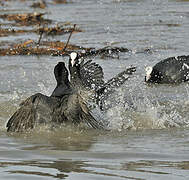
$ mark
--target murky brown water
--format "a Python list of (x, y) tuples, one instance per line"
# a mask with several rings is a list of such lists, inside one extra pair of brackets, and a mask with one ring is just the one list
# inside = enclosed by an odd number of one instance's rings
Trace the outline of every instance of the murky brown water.
[[(92, 1), (88, 0), (82, 1), (78, 0), (72, 3), (55, 5), (49, 2), (47, 9), (43, 10), (47, 13), (46, 17), (55, 21), (75, 23), (86, 32), (74, 34), (71, 39), (71, 43), (87, 47), (101, 47), (112, 45), (128, 48), (132, 52), (120, 54), (120, 59), (94, 57), (94, 60), (103, 66), (106, 80), (125, 68), (125, 66), (133, 65), (137, 66), (137, 73), (111, 96), (110, 103), (111, 107), (104, 116), (110, 123), (111, 131), (84, 130), (80, 128), (76, 129), (65, 127), (52, 131), (46, 127), (42, 127), (30, 133), (24, 134), (7, 134), (5, 127), (6, 121), (18, 107), (20, 101), (37, 92), (50, 95), (55, 85), (53, 74), (54, 65), (63, 57), (27, 56), (0, 57), (0, 175), (0, 179), (88, 179), (159, 179), (185, 180), (189, 178), (189, 101), (189, 87), (187, 83), (176, 86), (163, 85), (159, 86), (146, 86), (144, 82), (144, 70), (145, 66), (154, 64), (167, 57), (182, 55), (188, 55), (189, 1), (163, 0), (152, 1), (148, 0), (100, 0)], [(31, 1), (22, 2), (16, 1), (11, 1), (0, 7), (0, 13), (29, 12), (34, 11), (29, 7)], [(12, 41), (29, 38), (38, 41), (38, 35), (31, 35), (25, 34), (17, 36), (0, 37), (0, 44), (7, 40)], [(46, 39), (63, 41), (67, 39), (68, 35), (63, 36), (45, 37)], [(0, 19), (3, 27), (5, 22)]]

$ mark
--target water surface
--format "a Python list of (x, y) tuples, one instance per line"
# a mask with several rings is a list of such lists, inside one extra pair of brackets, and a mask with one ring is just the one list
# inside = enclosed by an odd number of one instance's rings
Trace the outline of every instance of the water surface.
[[(189, 1), (163, 0), (99, 0), (93, 1), (87, 0), (83, 1), (79, 0), (66, 4), (53, 4), (49, 1), (47, 9), (42, 11), (48, 12), (45, 17), (60, 22), (70, 21), (85, 31), (81, 33), (73, 34), (71, 43), (82, 46), (100, 48), (106, 46), (116, 46), (128, 48), (131, 52), (118, 54), (120, 59), (95, 57), (94, 60), (103, 67), (106, 79), (110, 78), (130, 65), (137, 66), (137, 71), (134, 76), (115, 92), (109, 100), (110, 108), (106, 114), (106, 118), (110, 123), (110, 131), (85, 130), (81, 128), (65, 127), (51, 131), (45, 126), (25, 134), (7, 134), (5, 124), (18, 107), (20, 102), (30, 95), (40, 92), (49, 96), (55, 87), (55, 81), (52, 70), (58, 61), (68, 60), (68, 58), (45, 56), (40, 57), (34, 56), (8, 56), (0, 57), (0, 164), (1, 179), (104, 179), (135, 179), (139, 180), (148, 179), (158, 180), (162, 179), (185, 180), (189, 178), (189, 107), (189, 88), (187, 82), (177, 86), (159, 85), (147, 86), (144, 82), (144, 68), (149, 65), (153, 65), (163, 59), (169, 57), (188, 54), (189, 43), (188, 39)], [(29, 1), (23, 3), (10, 1), (0, 8), (0, 13), (33, 12), (29, 5), (33, 2)], [(0, 42), (28, 39), (38, 40), (38, 35), (25, 34), (17, 36), (1, 37)], [(66, 41), (68, 35), (63, 36), (43, 37), (47, 39)], [(6, 23), (2, 19), (0, 23)], [(7, 21), (7, 25), (3, 24), (2, 26), (9, 26)]]

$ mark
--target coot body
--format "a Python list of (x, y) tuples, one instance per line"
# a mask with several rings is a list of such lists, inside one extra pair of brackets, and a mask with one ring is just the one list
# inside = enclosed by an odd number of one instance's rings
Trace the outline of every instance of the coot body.
[(153, 67), (148, 67), (146, 68), (146, 72), (145, 81), (151, 83), (161, 83), (174, 84), (188, 81), (189, 79), (189, 56), (179, 56), (177, 57), (171, 57), (163, 60), (158, 63)]
[(76, 88), (69, 82), (68, 77), (68, 71), (65, 66), (64, 62), (60, 62), (55, 66), (54, 71), (55, 77), (57, 81), (57, 85), (55, 89), (50, 97), (39, 93), (31, 96), (21, 103), (20, 107), (12, 116), (8, 121), (6, 126), (8, 132), (24, 132), (30, 129), (33, 129), (41, 124), (54, 125), (59, 125), (63, 123), (75, 124), (76, 125), (82, 122), (87, 125), (94, 128), (102, 128), (102, 124), (95, 120), (87, 106), (87, 105), (83, 98)]
[(72, 52), (69, 59), (69, 64), (70, 78), (73, 85), (74, 83), (77, 87), (77, 83), (78, 84), (82, 85), (82, 89), (86, 89), (93, 92), (93, 99), (100, 108), (101, 110), (105, 109), (104, 105), (104, 101), (118, 88), (125, 83), (125, 81), (129, 79), (132, 74), (136, 71), (136, 67), (131, 67), (126, 69), (118, 74), (117, 75), (106, 82), (104, 80), (104, 73), (102, 67), (98, 64), (94, 62), (91, 61), (93, 60), (85, 60), (85, 61), (81, 58), (80, 58), (78, 53)]

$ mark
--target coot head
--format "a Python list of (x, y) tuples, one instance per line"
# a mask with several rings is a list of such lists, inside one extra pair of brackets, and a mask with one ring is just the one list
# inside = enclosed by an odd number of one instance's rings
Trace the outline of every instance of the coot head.
[(67, 84), (69, 82), (68, 77), (68, 71), (66, 67), (65, 68), (65, 63), (63, 62), (57, 62), (59, 63), (55, 66), (54, 70), (54, 74), (58, 85), (64, 83), (65, 85), (65, 83)]
[(73, 52), (70, 54), (69, 61), (69, 65), (68, 65), (70, 73), (70, 81), (72, 85), (77, 86), (81, 86), (82, 84), (82, 80), (80, 70), (80, 61), (79, 54), (75, 52)]
[(53, 92), (51, 96), (53, 97), (57, 97), (61, 98), (65, 95), (70, 93), (71, 92), (69, 79), (68, 78), (68, 71), (66, 67), (65, 68), (65, 64), (64, 62), (60, 62), (55, 66), (54, 71), (54, 73), (57, 83), (56, 87)]
[(75, 52), (73, 52), (70, 54), (69, 65), (73, 66), (71, 67), (78, 66), (80, 64), (79, 59), (79, 54)]
[(150, 83), (160, 83), (163, 77), (162, 73), (156, 69), (150, 66), (149, 66), (145, 68), (146, 74), (145, 78), (145, 82)]

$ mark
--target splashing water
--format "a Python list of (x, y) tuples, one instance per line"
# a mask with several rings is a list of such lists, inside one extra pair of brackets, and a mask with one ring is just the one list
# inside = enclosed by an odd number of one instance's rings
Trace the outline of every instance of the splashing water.
[[(131, 90), (130, 96), (130, 100), (128, 102), (128, 92), (124, 88), (120, 88), (114, 95), (115, 96), (106, 102), (109, 107), (106, 113), (106, 118), (109, 122), (108, 128), (120, 131), (126, 129), (131, 129), (135, 130), (140, 129), (161, 129), (173, 127), (189, 127), (189, 122), (188, 115), (189, 117), (188, 108), (188, 97), (184, 99), (186, 99), (183, 104), (183, 100), (175, 101), (177, 100), (169, 100), (163, 101), (160, 94), (147, 93), (144, 89), (137, 88), (137, 93)], [(188, 92), (188, 89), (185, 90)], [(127, 94), (127, 97), (124, 95)]]

